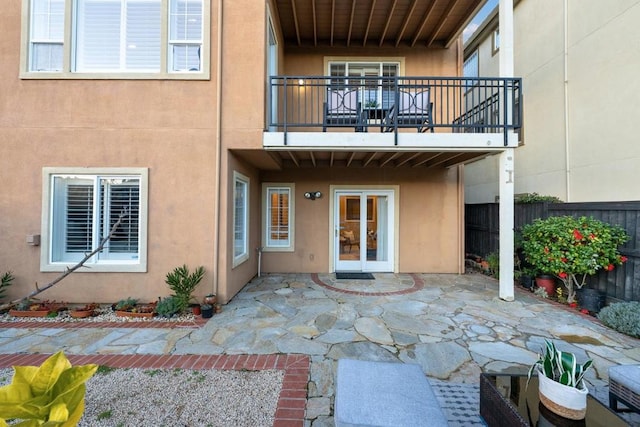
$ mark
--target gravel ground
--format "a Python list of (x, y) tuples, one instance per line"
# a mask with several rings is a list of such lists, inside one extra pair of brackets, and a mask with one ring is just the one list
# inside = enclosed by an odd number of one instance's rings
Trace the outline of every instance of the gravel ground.
[[(104, 373), (97, 373), (87, 383), (84, 415), (79, 426), (213, 426), (219, 427), (272, 426), (284, 375), (281, 370), (243, 371), (134, 369), (114, 369)], [(13, 369), (0, 369), (0, 385), (8, 384), (12, 379)]]

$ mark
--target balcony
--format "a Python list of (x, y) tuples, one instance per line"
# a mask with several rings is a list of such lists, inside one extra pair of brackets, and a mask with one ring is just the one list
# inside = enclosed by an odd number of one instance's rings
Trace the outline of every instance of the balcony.
[[(402, 150), (475, 152), (479, 155), (517, 145), (515, 133), (520, 127), (520, 108), (521, 80), (517, 78), (384, 77), (290, 76), (275, 76), (270, 79), (268, 118), (268, 128), (263, 141), (265, 149), (279, 150), (398, 151)], [(467, 159), (475, 156), (462, 156)]]

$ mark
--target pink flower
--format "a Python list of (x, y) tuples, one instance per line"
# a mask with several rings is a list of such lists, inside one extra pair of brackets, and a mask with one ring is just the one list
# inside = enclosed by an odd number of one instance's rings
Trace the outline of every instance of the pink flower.
[(629, 259), (625, 256), (621, 256), (620, 258), (620, 262), (624, 263), (625, 262)]
[(576, 229), (574, 229), (573, 234), (575, 239), (579, 241), (583, 239), (584, 236)]
[(568, 305), (572, 308), (577, 308), (577, 303), (575, 302), (573, 302)]
[(561, 260), (561, 262), (566, 263), (567, 263), (567, 259), (566, 257), (562, 257)]
[(584, 314), (589, 314), (589, 310), (587, 309), (581, 309), (580, 312)]
[(561, 273), (558, 273), (558, 276), (562, 279), (566, 279), (568, 277), (567, 273), (563, 272), (559, 272)]
[(549, 248), (547, 247), (545, 247), (544, 250), (545, 253), (549, 253)]
[(605, 266), (605, 270), (610, 271), (612, 271), (614, 269), (614, 265), (613, 264), (609, 264), (606, 268)]

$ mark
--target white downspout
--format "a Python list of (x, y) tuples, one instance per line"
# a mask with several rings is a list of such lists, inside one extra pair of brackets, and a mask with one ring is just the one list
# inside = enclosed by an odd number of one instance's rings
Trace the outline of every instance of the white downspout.
[(568, 29), (569, 20), (568, 13), (568, 0), (564, 0), (563, 17), (564, 49), (563, 56), (564, 80), (563, 84), (564, 108), (564, 132), (565, 160), (566, 198), (565, 202), (570, 202), (572, 198), (571, 193), (570, 180), (571, 176), (570, 155), (570, 140), (569, 117), (569, 107), (568, 54), (568, 46), (569, 42)]
[[(500, 197), (499, 212), (499, 254), (500, 264), (499, 297), (504, 301), (514, 301), (514, 173), (514, 162), (515, 150), (510, 142), (510, 146), (505, 148), (499, 156), (499, 193)], [(499, 0), (499, 27), (500, 33), (499, 68), (500, 77), (509, 78), (514, 77), (514, 23), (513, 0)], [(507, 108), (507, 116), (511, 107), (506, 102), (512, 98), (508, 92), (503, 95), (503, 108)], [(509, 141), (513, 135), (508, 135)]]
[(219, 279), (219, 271), (220, 265), (219, 261), (220, 245), (220, 218), (221, 186), (220, 182), (222, 174), (221, 169), (221, 156), (222, 152), (221, 143), (221, 123), (222, 113), (221, 111), (222, 101), (222, 26), (223, 0), (218, 0), (217, 23), (217, 61), (215, 73), (216, 73), (216, 106), (217, 110), (216, 119), (216, 156), (215, 165), (216, 175), (214, 185), (214, 192), (215, 196), (214, 209), (213, 263), (214, 267), (213, 278), (213, 293), (217, 295)]

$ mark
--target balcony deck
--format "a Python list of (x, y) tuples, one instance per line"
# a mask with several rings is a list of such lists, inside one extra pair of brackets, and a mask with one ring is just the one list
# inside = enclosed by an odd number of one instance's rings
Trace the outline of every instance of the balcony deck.
[(351, 156), (352, 161), (364, 153), (406, 153), (412, 156), (417, 152), (432, 152), (447, 153), (464, 161), (518, 145), (515, 133), (520, 127), (520, 79), (514, 78), (384, 77), (285, 76), (271, 77), (269, 108), (269, 127), (262, 140), (265, 150), (282, 151), (316, 151), (360, 153)]

